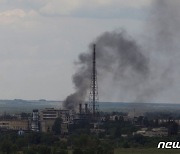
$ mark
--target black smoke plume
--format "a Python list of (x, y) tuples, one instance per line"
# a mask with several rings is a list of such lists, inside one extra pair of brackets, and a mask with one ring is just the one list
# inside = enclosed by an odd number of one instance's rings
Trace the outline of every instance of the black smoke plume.
[[(180, 4), (179, 0), (152, 0), (152, 4), (150, 14), (143, 30), (143, 35), (145, 39), (143, 41), (139, 40), (135, 40), (129, 36), (129, 34), (125, 31), (119, 31), (107, 32), (98, 37), (95, 42), (97, 47), (97, 66), (99, 89), (100, 93), (104, 100), (111, 101), (145, 102), (158, 102), (171, 103), (169, 102), (179, 103), (179, 92), (180, 86), (179, 82), (180, 72), (179, 65), (180, 67), (180, 29), (179, 31), (180, 24), (180, 20), (179, 16), (180, 12)], [(75, 86), (75, 93), (67, 97), (64, 103), (64, 107), (71, 109), (76, 108), (78, 103), (83, 103), (87, 97), (90, 86), (91, 73), (92, 67), (91, 61), (92, 57), (92, 45), (90, 45), (89, 52), (81, 54), (79, 57), (78, 68), (76, 73), (73, 77), (73, 82)]]
[[(126, 31), (115, 32), (107, 32), (98, 37), (96, 41), (96, 56), (98, 75), (98, 79), (100, 83), (110, 75), (114, 82), (117, 82), (121, 81), (126, 83), (125, 87), (129, 87), (133, 86), (132, 90), (133, 89), (138, 88), (139, 84), (147, 79), (149, 75), (148, 58), (143, 54), (142, 49), (131, 37), (127, 35)], [(79, 103), (83, 103), (87, 97), (87, 93), (90, 87), (90, 83), (92, 68), (92, 45), (90, 45), (90, 49), (88, 53), (84, 53), (80, 55), (78, 63), (79, 67), (76, 73), (73, 77), (73, 82), (75, 86), (76, 92), (67, 97), (64, 103), (64, 108), (72, 109), (76, 107)]]

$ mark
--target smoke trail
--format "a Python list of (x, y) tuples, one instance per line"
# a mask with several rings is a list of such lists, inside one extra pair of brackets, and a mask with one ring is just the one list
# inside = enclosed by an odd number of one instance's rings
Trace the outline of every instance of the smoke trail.
[[(125, 86), (128, 87), (134, 86), (131, 89), (139, 88), (140, 82), (144, 82), (149, 76), (148, 60), (143, 53), (141, 48), (136, 42), (136, 41), (129, 37), (125, 31), (117, 32), (107, 32), (98, 37), (96, 41), (97, 51), (97, 58), (96, 56), (97, 64), (97, 70), (99, 70), (98, 75), (98, 79), (101, 83), (108, 75), (110, 73), (114, 81), (115, 82), (119, 81), (126, 82)], [(92, 66), (92, 49), (90, 44), (90, 49), (88, 53), (84, 53), (79, 56), (79, 60), (78, 64), (80, 66), (76, 73), (73, 77), (73, 81), (76, 89), (75, 93), (67, 97), (64, 104), (64, 107), (71, 109), (75, 107), (79, 103), (83, 103), (86, 97), (88, 89), (90, 88), (90, 81)]]

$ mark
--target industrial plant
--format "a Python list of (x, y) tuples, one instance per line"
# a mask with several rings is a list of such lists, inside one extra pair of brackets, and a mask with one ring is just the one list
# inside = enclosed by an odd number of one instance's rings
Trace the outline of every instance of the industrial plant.
[(78, 107), (78, 110), (68, 109), (62, 109), (46, 108), (43, 110), (34, 109), (32, 113), (32, 118), (26, 119), (19, 118), (17, 117), (13, 119), (9, 120), (5, 120), (0, 123), (0, 128), (3, 128), (9, 130), (16, 130), (29, 131), (40, 132), (38, 131), (45, 132), (51, 132), (54, 123), (57, 118), (61, 118), (62, 120), (61, 129), (61, 133), (65, 135), (66, 134), (68, 134), (73, 130), (80, 127), (85, 127), (90, 124), (93, 129), (95, 125), (97, 126), (100, 121), (99, 109), (98, 100), (98, 85), (97, 80), (96, 59), (96, 46), (94, 43), (93, 47), (92, 58), (92, 66), (91, 77), (89, 77), (89, 80), (91, 80), (89, 87), (90, 87), (89, 96), (89, 101), (88, 103), (84, 102), (79, 103), (77, 109)]
[[(68, 134), (73, 130), (77, 128), (87, 127), (90, 124), (93, 129), (95, 124), (97, 126), (100, 121), (99, 109), (98, 100), (98, 87), (97, 78), (96, 59), (96, 46), (94, 43), (93, 47), (92, 58), (92, 67), (91, 78), (88, 79), (91, 80), (89, 96), (89, 101), (88, 103), (84, 102), (79, 103), (78, 106), (78, 110), (62, 109), (55, 109), (51, 108), (43, 110), (39, 115), (40, 115), (40, 127), (42, 132), (45, 132), (52, 131), (52, 127), (56, 118), (60, 117), (62, 120), (61, 129), (61, 133), (64, 134)], [(33, 122), (33, 124), (37, 124), (39, 123)], [(38, 131), (38, 130), (39, 129), (35, 130)]]

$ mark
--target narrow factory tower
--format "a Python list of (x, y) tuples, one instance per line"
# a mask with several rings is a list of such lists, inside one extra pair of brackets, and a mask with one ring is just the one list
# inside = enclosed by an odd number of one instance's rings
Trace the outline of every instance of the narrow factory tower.
[(93, 115), (93, 117), (97, 117), (99, 105), (98, 104), (98, 90), (97, 77), (96, 62), (96, 46), (94, 43), (93, 47), (92, 62), (92, 72), (91, 83), (90, 92), (89, 103), (91, 111)]

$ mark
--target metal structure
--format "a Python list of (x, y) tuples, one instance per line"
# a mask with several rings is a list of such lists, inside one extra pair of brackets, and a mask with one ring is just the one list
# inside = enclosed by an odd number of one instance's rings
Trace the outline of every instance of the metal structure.
[(96, 46), (94, 43), (93, 47), (92, 62), (92, 71), (91, 82), (90, 91), (89, 100), (89, 104), (91, 111), (93, 115), (93, 117), (97, 117), (98, 115), (98, 108), (99, 110), (98, 99), (99, 99), (98, 96), (98, 90), (97, 77), (96, 62)]

